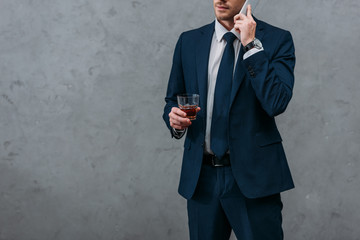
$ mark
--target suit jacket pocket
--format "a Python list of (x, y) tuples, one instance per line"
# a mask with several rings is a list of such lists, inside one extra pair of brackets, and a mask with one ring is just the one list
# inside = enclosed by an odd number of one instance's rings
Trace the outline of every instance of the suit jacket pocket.
[(273, 129), (275, 130), (260, 132), (256, 133), (255, 137), (257, 142), (258, 146), (263, 147), (273, 144), (282, 142), (282, 138), (281, 138), (280, 134), (277, 129)]

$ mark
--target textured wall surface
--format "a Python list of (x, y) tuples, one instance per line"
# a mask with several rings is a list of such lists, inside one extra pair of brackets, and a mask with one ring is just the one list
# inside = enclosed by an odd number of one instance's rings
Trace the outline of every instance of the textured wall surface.
[[(87, 240), (188, 239), (186, 202), (176, 193), (181, 163), (182, 141), (172, 140), (161, 118), (167, 82), (175, 43), (182, 31), (201, 26), (213, 20), (212, 1), (120, 0), (1, 0), (0, 8), (0, 240)], [(283, 194), (284, 207), (284, 227), (286, 239), (297, 240), (360, 240), (359, 176), (360, 168), (360, 110), (360, 51), (358, 41), (360, 37), (360, 0), (312, 0), (296, 1), (262, 0), (254, 13), (257, 17), (292, 32), (296, 47), (297, 60), (294, 96), (287, 111), (277, 119), (297, 188)]]

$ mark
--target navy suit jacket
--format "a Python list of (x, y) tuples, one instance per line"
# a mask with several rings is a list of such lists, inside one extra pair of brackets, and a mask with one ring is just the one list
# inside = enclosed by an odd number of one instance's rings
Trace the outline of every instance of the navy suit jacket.
[[(244, 61), (242, 47), (237, 62), (232, 86), (229, 115), (229, 144), (231, 167), (238, 186), (244, 195), (249, 198), (255, 198), (267, 196), (293, 188), (294, 186), (282, 144), (282, 139), (277, 128), (274, 117), (284, 112), (292, 96), (294, 81), (295, 53), (293, 41), (290, 32), (277, 28), (259, 20), (255, 19), (257, 23), (256, 36), (263, 44), (264, 50), (251, 56)], [(177, 106), (176, 94), (189, 93), (196, 93), (200, 95), (200, 104), (201, 110), (187, 131), (185, 142), (179, 189), (179, 193), (188, 200), (194, 193), (200, 173), (204, 149), (207, 104), (208, 66), (210, 48), (215, 26), (214, 22), (197, 29), (182, 33), (177, 43), (174, 54), (173, 63), (169, 80), (163, 117), (170, 131), (169, 115), (172, 107)]]

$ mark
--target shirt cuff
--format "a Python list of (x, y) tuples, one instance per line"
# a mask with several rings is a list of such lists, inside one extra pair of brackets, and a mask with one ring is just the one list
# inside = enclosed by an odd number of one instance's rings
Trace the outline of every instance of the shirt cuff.
[(259, 49), (255, 48), (252, 48), (243, 55), (243, 60), (244, 60), (253, 55), (259, 52), (264, 50), (264, 48)]
[(177, 139), (178, 139), (182, 138), (186, 131), (186, 129), (181, 130), (173, 128), (172, 127), (172, 132), (174, 137)]

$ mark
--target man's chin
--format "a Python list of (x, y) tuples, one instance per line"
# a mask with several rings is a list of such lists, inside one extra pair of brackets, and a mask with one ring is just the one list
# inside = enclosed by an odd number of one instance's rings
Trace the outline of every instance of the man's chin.
[(218, 15), (217, 18), (219, 21), (229, 21), (233, 20), (233, 17), (231, 16), (225, 15), (227, 16), (223, 15)]
[(236, 14), (234, 15), (230, 13), (217, 13), (216, 15), (217, 19), (225, 21), (233, 20), (233, 19)]

